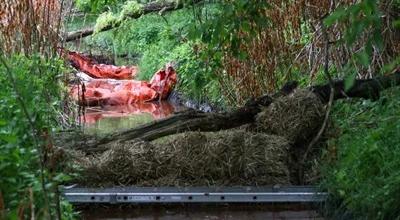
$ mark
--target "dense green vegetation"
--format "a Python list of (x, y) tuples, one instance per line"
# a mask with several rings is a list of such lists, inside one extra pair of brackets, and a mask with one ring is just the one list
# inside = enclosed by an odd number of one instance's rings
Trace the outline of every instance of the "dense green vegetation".
[(339, 130), (338, 138), (330, 141), (330, 150), (326, 157), (328, 163), (324, 165), (325, 177), (323, 184), (335, 198), (332, 202), (337, 202), (331, 211), (337, 209), (343, 213), (347, 212), (355, 218), (382, 219), (398, 219), (400, 215), (400, 164), (400, 89), (396, 88), (385, 92), (379, 100), (375, 102), (368, 100), (355, 100), (343, 101), (336, 103), (333, 117)]
[(0, 202), (5, 204), (5, 210), (0, 210), (0, 218), (11, 219), (25, 219), (32, 211), (38, 219), (48, 219), (60, 214), (67, 219), (73, 218), (70, 205), (62, 201), (62, 213), (56, 213), (57, 208), (56, 189), (58, 184), (68, 179), (67, 175), (56, 172), (56, 164), (52, 164), (53, 168), (48, 168), (53, 158), (43, 158), (53, 154), (51, 134), (59, 127), (59, 112), (61, 97), (61, 87), (58, 80), (64, 70), (63, 62), (57, 59), (46, 60), (38, 56), (28, 57), (15, 55), (7, 58), (0, 57), (0, 82), (3, 88), (0, 92), (0, 175)]
[[(274, 1), (238, 0), (212, 1), (161, 14), (152, 12), (137, 19), (127, 19), (125, 15), (141, 12), (140, 5), (150, 1), (104, 0), (75, 0), (75, 8), (90, 15), (73, 18), (64, 24), (68, 32), (85, 27), (94, 27), (96, 34), (81, 40), (83, 44), (71, 43), (66, 47), (81, 51), (112, 55), (118, 64), (137, 64), (140, 69), (139, 79), (147, 80), (168, 62), (174, 62), (179, 75), (177, 90), (193, 100), (211, 102), (227, 108), (241, 105), (251, 98), (268, 92), (273, 93), (287, 80), (298, 80), (303, 87), (311, 84), (328, 82), (323, 69), (324, 46), (325, 41), (320, 18), (326, 16), (323, 23), (329, 39), (329, 72), (335, 78), (344, 78), (349, 88), (357, 77), (371, 77), (392, 72), (400, 63), (398, 43), (400, 0), (393, 0), (382, 6), (383, 1), (371, 0), (361, 0), (351, 4), (345, 1), (332, 13), (330, 4), (320, 0), (316, 7), (308, 7), (300, 1)], [(47, 45), (59, 45), (59, 34), (40, 32), (30, 26), (32, 33), (23, 29), (18, 33), (3, 28), (0, 22), (0, 42), (0, 82), (3, 87), (0, 94), (0, 219), (21, 219), (25, 218), (50, 219), (54, 218), (71, 219), (75, 217), (72, 207), (64, 201), (58, 202), (56, 194), (57, 185), (71, 178), (57, 169), (56, 154), (53, 148), (52, 134), (62, 129), (66, 122), (68, 107), (63, 99), (67, 95), (63, 79), (65, 68), (64, 62), (52, 54), (56, 46), (43, 47)], [(379, 100), (343, 100), (335, 103), (331, 118), (337, 135), (328, 140), (328, 148), (324, 150), (321, 187), (327, 190), (331, 196), (328, 209), (337, 211), (331, 214), (336, 218), (383, 219), (400, 219), (400, 110), (399, 87), (385, 92)], [(103, 26), (116, 23), (121, 24), (118, 28), (105, 32), (98, 32)], [(143, 121), (129, 120), (125, 124), (135, 123)], [(20, 15), (25, 15), (27, 11), (21, 10)], [(7, 38), (10, 45), (3, 42)], [(10, 53), (2, 53), (6, 48)]]

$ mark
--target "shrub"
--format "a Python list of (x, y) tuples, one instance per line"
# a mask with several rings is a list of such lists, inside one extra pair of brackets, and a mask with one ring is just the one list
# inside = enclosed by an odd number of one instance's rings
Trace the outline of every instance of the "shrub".
[[(55, 216), (56, 211), (55, 189), (58, 183), (68, 179), (66, 175), (59, 173), (44, 166), (45, 161), (49, 162), (50, 158), (45, 159), (53, 149), (52, 146), (51, 135), (58, 126), (58, 113), (56, 109), (60, 108), (61, 87), (58, 83), (58, 79), (63, 70), (63, 62), (56, 59), (46, 60), (38, 56), (27, 57), (15, 55), (6, 59), (0, 56), (0, 82), (2, 86), (0, 94), (0, 191), (3, 196), (6, 211), (5, 216), (1, 216), (3, 210), (0, 210), (0, 218), (16, 219), (18, 215), (20, 219), (28, 219), (31, 213), (37, 213), (31, 218), (47, 219), (51, 216)], [(62, 206), (69, 209), (64, 213), (64, 217), (73, 217), (72, 211), (64, 201)], [(29, 209), (34, 206), (34, 210)]]
[[(337, 151), (337, 159), (330, 163), (326, 164), (324, 168), (325, 177), (323, 184), (340, 204), (342, 213), (349, 212), (353, 215), (363, 219), (394, 219), (400, 217), (400, 159), (400, 115), (400, 101), (398, 98), (400, 94), (400, 89), (398, 88), (386, 92), (377, 102), (372, 102), (367, 100), (349, 101), (342, 101), (336, 104), (333, 117), (341, 130), (339, 138), (330, 141), (330, 153)], [(335, 157), (335, 154), (331, 155), (327, 153), (327, 159)]]

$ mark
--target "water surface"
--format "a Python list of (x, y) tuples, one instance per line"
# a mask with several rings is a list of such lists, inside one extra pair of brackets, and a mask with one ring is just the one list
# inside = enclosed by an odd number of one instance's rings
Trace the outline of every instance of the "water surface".
[(156, 120), (165, 118), (170, 116), (177, 112), (185, 110), (185, 107), (176, 105), (166, 101), (160, 102), (135, 103), (131, 105), (113, 106), (94, 107), (86, 108), (85, 113), (80, 119), (84, 127), (85, 133), (102, 135), (137, 127), (143, 124)]

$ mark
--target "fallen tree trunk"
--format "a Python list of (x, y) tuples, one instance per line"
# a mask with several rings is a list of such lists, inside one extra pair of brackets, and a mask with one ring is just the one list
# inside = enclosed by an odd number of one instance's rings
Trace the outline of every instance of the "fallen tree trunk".
[[(105, 26), (101, 30), (97, 30), (100, 32), (107, 31), (117, 27), (121, 25), (122, 21), (129, 18), (132, 19), (136, 19), (142, 16), (143, 15), (154, 12), (162, 12), (175, 10), (183, 8), (186, 5), (181, 1), (156, 1), (143, 5), (141, 12), (136, 14), (130, 15), (128, 15), (115, 24)], [(93, 34), (94, 34), (94, 29), (95, 28), (91, 27), (90, 28), (86, 28), (81, 30), (70, 32), (67, 35), (65, 39), (66, 42), (72, 41), (89, 36)], [(187, 3), (188, 4), (195, 4), (201, 2), (201, 0), (193, 0)]]
[[(216, 131), (234, 128), (245, 124), (254, 122), (254, 117), (261, 111), (261, 107), (269, 106), (274, 101), (269, 95), (265, 95), (247, 103), (244, 107), (240, 108), (235, 111), (227, 113), (206, 113), (195, 111), (189, 111), (175, 115), (171, 117), (157, 121), (152, 122), (123, 132), (113, 134), (81, 147), (82, 150), (89, 151), (95, 151), (100, 152), (105, 150), (100, 145), (106, 144), (116, 140), (121, 141), (125, 141), (135, 139), (141, 139), (147, 141), (151, 141), (169, 135), (191, 131)], [(334, 82), (334, 99), (352, 98), (356, 97), (360, 98), (377, 99), (381, 91), (390, 87), (400, 85), (400, 70), (393, 74), (366, 80), (356, 80), (353, 86), (346, 93), (344, 87), (344, 80)], [(317, 95), (325, 103), (329, 102), (330, 88), (329, 84), (314, 86), (307, 88)], [(274, 97), (290, 94), (297, 85), (297, 83), (285, 85), (281, 91), (274, 95)]]
[[(334, 83), (334, 99), (353, 98), (362, 98), (371, 99), (375, 100), (379, 98), (381, 91), (394, 86), (400, 85), (400, 70), (397, 70), (395, 73), (370, 79), (362, 80), (356, 80), (353, 85), (349, 90), (345, 92), (345, 84), (344, 80), (336, 81)], [(330, 84), (325, 85), (313, 86), (308, 89), (313, 92), (319, 96), (323, 102), (327, 103), (329, 101), (330, 91)]]

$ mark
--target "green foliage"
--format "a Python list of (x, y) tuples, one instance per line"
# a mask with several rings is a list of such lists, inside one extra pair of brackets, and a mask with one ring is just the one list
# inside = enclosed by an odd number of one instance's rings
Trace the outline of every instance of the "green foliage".
[(127, 0), (74, 0), (75, 2), (76, 7), (80, 10), (86, 12), (102, 12), (106, 10), (106, 9), (114, 6), (118, 3), (126, 1)]
[[(45, 60), (38, 56), (27, 57), (14, 55), (10, 58), (0, 58), (7, 63), (0, 62), (0, 82), (2, 86), (0, 94), (0, 187), (6, 206), (6, 219), (16, 219), (19, 208), (25, 207), (23, 219), (27, 216), (29, 204), (33, 203), (37, 219), (48, 219), (50, 215), (55, 216), (55, 188), (57, 184), (68, 179), (67, 175), (52, 172), (42, 167), (43, 146), (47, 146), (50, 140), (46, 136), (55, 130), (58, 123), (56, 110), (60, 106), (61, 88), (58, 83), (58, 79), (63, 71), (63, 62), (55, 59)], [(66, 210), (63, 215), (72, 215), (71, 210)], [(32, 201), (28, 193), (31, 189), (33, 193)], [(68, 203), (63, 202), (63, 208), (68, 207)], [(43, 185), (48, 193), (44, 194)]]
[[(138, 9), (137, 6), (141, 4), (147, 3), (152, 1), (154, 0), (140, 0), (136, 1), (128, 0), (74, 0), (75, 4), (76, 7), (80, 10), (84, 12), (91, 12), (100, 13), (110, 9), (114, 9), (119, 7), (122, 5), (126, 4), (131, 6), (135, 6), (133, 8), (131, 7), (130, 9)], [(132, 5), (136, 2), (136, 6)]]
[[(377, 102), (372, 102), (367, 100), (347, 101), (341, 101), (335, 105), (333, 117), (337, 125), (341, 130), (340, 137), (336, 140), (331, 140), (330, 147), (337, 149), (337, 160), (332, 163), (325, 164), (324, 170), (325, 176), (323, 184), (336, 199), (343, 201), (340, 208), (344, 212), (348, 211), (353, 215), (361, 219), (399, 219), (400, 215), (400, 123), (400, 89), (397, 88), (387, 91)], [(329, 207), (332, 209), (337, 209), (337, 207)]]
[(90, 4), (91, 0), (75, 0), (74, 3), (75, 1), (75, 5), (79, 10), (87, 12), (91, 10), (91, 6)]
[(86, 15), (83, 17), (70, 17), (65, 24), (65, 27), (66, 31), (70, 32), (72, 31), (76, 31), (86, 27), (93, 27), (95, 24), (98, 17), (98, 15)]
[(268, 1), (242, 0), (232, 1), (226, 0), (216, 3), (218, 10), (211, 11), (212, 16), (208, 17), (204, 15), (204, 11), (200, 11), (197, 15), (198, 19), (191, 25), (189, 33), (189, 38), (193, 40), (200, 40), (207, 45), (207, 50), (204, 50), (203, 59), (210, 61), (214, 61), (216, 65), (221, 65), (222, 53), (226, 52), (238, 58), (245, 59), (247, 55), (241, 48), (240, 46), (243, 42), (252, 40), (260, 31), (269, 25), (269, 20), (265, 15), (265, 11), (269, 6)]

